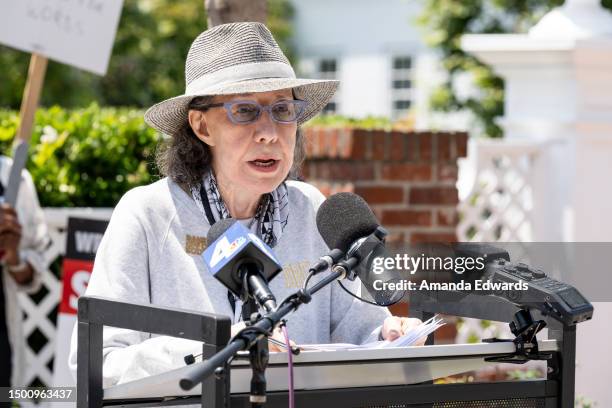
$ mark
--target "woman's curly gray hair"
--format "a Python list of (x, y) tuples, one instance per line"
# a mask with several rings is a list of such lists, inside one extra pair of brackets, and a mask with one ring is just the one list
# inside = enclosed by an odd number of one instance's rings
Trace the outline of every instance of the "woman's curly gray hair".
[[(160, 145), (156, 155), (156, 162), (161, 174), (170, 178), (178, 184), (188, 186), (194, 186), (200, 184), (204, 175), (210, 168), (212, 160), (212, 154), (210, 148), (196, 136), (190, 125), (187, 123), (182, 129)], [(296, 136), (293, 165), (287, 178), (298, 178), (300, 169), (305, 157), (305, 151), (302, 130), (298, 128)], [(213, 97), (199, 97), (192, 100), (189, 107), (208, 104)]]

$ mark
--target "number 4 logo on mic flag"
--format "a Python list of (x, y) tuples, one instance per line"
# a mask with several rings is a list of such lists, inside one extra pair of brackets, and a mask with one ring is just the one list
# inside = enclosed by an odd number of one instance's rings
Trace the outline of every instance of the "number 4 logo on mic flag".
[(236, 222), (229, 228), (206, 249), (203, 254), (204, 261), (213, 275), (223, 268), (239, 252), (252, 243), (258, 250), (262, 252), (273, 262), (280, 265), (280, 263), (277, 258), (273, 253), (270, 247), (265, 244), (262, 240), (240, 223)]
[(214, 248), (213, 253), (211, 257), (210, 263), (210, 267), (214, 268), (221, 260), (230, 258), (236, 251), (239, 248), (243, 245), (246, 240), (247, 239), (241, 236), (236, 238), (233, 242), (230, 243), (227, 236), (223, 236), (214, 243)]

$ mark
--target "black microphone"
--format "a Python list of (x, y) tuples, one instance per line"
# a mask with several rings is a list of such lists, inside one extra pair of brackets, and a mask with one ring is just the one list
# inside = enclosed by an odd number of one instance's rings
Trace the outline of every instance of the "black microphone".
[(316, 217), (317, 227), (328, 247), (340, 249), (345, 255), (345, 260), (337, 263), (338, 266), (352, 272), (346, 274), (348, 279), (353, 280), (358, 276), (375, 302), (383, 307), (400, 301), (405, 291), (386, 290), (382, 289), (391, 286), (386, 283), (400, 282), (400, 275), (396, 270), (388, 269), (379, 270), (372, 265), (375, 258), (388, 256), (385, 247), (386, 230), (380, 226), (374, 214), (363, 198), (353, 193), (344, 192), (332, 195), (321, 204)]
[(276, 299), (268, 286), (268, 282), (276, 276), (282, 269), (280, 263), (270, 248), (258, 237), (234, 219), (230, 218), (218, 221), (209, 230), (207, 237), (208, 246), (203, 255), (204, 259), (214, 276), (235, 295), (245, 302), (250, 298), (254, 299), (259, 306), (270, 312), (276, 309)]

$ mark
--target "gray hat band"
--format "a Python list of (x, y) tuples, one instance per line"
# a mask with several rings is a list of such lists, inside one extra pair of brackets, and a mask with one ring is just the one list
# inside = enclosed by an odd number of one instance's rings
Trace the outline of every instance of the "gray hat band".
[(291, 66), (287, 64), (278, 62), (258, 62), (237, 65), (221, 69), (209, 74), (202, 75), (187, 85), (186, 90), (186, 95), (205, 95), (209, 89), (216, 89), (222, 86), (232, 83), (249, 80), (269, 78), (277, 78), (296, 79), (295, 74)]
[(148, 124), (163, 133), (169, 135), (176, 135), (189, 125), (188, 114), (190, 102), (197, 96), (205, 96), (247, 94), (293, 89), (295, 98), (306, 102), (306, 107), (296, 124), (301, 125), (321, 111), (331, 99), (338, 86), (338, 81), (297, 78), (292, 67), (266, 26), (255, 22), (241, 22), (215, 26), (201, 33), (194, 41), (188, 53), (185, 68), (186, 89), (185, 93), (158, 103), (147, 110), (144, 117)]

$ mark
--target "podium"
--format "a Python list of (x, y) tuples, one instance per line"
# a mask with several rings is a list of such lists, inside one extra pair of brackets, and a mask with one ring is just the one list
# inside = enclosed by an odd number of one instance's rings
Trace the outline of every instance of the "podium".
[[(445, 401), (486, 396), (491, 399), (516, 399), (521, 395), (523, 402), (548, 401), (549, 405), (528, 404), (518, 406), (554, 406), (555, 397), (552, 384), (544, 385), (512, 383), (475, 388), (467, 384), (447, 386), (422, 384), (434, 379), (486, 367), (485, 357), (507, 354), (514, 350), (510, 343), (480, 343), (460, 345), (438, 345), (426, 347), (407, 347), (391, 349), (362, 349), (331, 351), (304, 351), (294, 358), (294, 372), (297, 406), (343, 407), (400, 406), (423, 406), (428, 403), (443, 407)], [(188, 392), (181, 390), (177, 383), (185, 369), (181, 368), (166, 373), (104, 389), (104, 403), (126, 405), (130, 403), (159, 402), (168, 397), (199, 403), (201, 388), (197, 387)], [(266, 374), (268, 385), (268, 402), (266, 406), (287, 407), (287, 353), (273, 353)], [(231, 367), (231, 406), (248, 406), (248, 397), (251, 372), (247, 361), (236, 361)], [(557, 352), (557, 343), (554, 339), (540, 342), (541, 351)], [(465, 405), (479, 407), (488, 405)]]
[[(515, 344), (510, 342), (426, 346), (388, 349), (363, 349), (328, 351), (304, 351), (294, 358), (295, 398), (297, 407), (369, 407), (398, 407), (475, 408), (494, 407), (523, 408), (570, 408), (574, 406), (575, 326), (566, 327), (553, 320), (549, 320), (549, 339), (538, 342), (540, 352), (552, 354), (547, 363), (547, 375), (544, 379), (478, 383), (436, 384), (435, 379), (478, 369), (494, 363), (484, 360), (515, 353)], [(251, 372), (247, 358), (234, 360), (227, 369), (225, 379), (209, 378), (202, 385), (187, 392), (179, 388), (179, 380), (186, 367), (108, 388), (102, 390), (102, 329), (103, 325), (203, 341), (204, 359), (226, 345), (230, 335), (230, 319), (223, 316), (148, 305), (119, 302), (98, 297), (81, 297), (79, 301), (78, 324), (78, 342), (77, 404), (79, 408), (108, 406), (141, 407), (195, 404), (216, 408), (249, 406), (249, 384)], [(506, 322), (517, 309), (511, 305), (494, 300), (489, 305), (480, 303), (478, 309), (463, 307), (461, 303), (438, 303), (416, 298), (411, 300), (411, 315), (423, 318), (437, 312)], [(267, 371), (268, 390), (266, 407), (284, 407), (288, 406), (287, 353), (272, 353)]]

